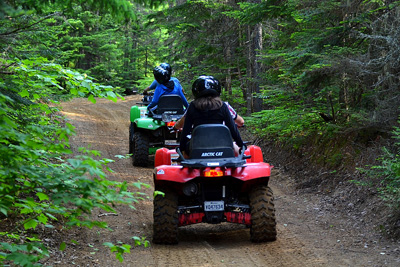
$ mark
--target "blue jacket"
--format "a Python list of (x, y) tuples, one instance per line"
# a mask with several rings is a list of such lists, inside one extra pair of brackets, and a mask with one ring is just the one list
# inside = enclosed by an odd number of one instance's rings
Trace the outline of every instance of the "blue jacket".
[(173, 81), (174, 85), (172, 89), (163, 84), (158, 84), (155, 90), (152, 101), (151, 102), (147, 107), (150, 111), (150, 109), (154, 110), (157, 105), (160, 98), (163, 95), (175, 94), (180, 96), (182, 99), (184, 106), (187, 108), (189, 104), (188, 103), (183, 93), (181, 84), (180, 83), (178, 79), (174, 77), (171, 77), (170, 81)]

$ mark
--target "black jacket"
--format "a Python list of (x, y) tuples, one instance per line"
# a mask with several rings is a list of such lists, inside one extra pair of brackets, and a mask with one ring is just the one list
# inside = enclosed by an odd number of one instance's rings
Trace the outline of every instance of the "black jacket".
[(195, 107), (192, 102), (188, 107), (185, 118), (185, 122), (183, 128), (180, 141), (180, 150), (185, 152), (187, 143), (190, 139), (188, 137), (196, 126), (203, 124), (225, 124), (229, 129), (231, 133), (233, 139), (240, 148), (244, 145), (236, 125), (233, 120), (229, 110), (225, 102), (220, 109), (214, 110), (200, 110)]

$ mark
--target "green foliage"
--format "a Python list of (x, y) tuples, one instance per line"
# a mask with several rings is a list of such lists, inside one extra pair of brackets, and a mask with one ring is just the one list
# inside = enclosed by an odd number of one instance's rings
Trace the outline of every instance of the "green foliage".
[(66, 69), (57, 64), (51, 63), (47, 60), (43, 58), (32, 58), (28, 60), (0, 60), (0, 64), (9, 66), (10, 75), (0, 85), (0, 89), (3, 89), (5, 94), (19, 94), (20, 97), (34, 101), (42, 98), (46, 99), (58, 97), (89, 97), (90, 101), (95, 102), (94, 97), (102, 97), (107, 98), (113, 101), (117, 101), (118, 97), (122, 97), (118, 93), (114, 92), (114, 88), (110, 86), (106, 86), (93, 82), (90, 76)]
[[(380, 165), (369, 166), (369, 168), (363, 168), (359, 170), (368, 175), (371, 179), (368, 183), (357, 181), (352, 181), (361, 185), (371, 187), (375, 187), (379, 193), (382, 199), (384, 200), (391, 206), (398, 210), (400, 209), (400, 156), (399, 152), (400, 142), (396, 142), (396, 151), (391, 151), (384, 147), (382, 156), (377, 159)], [(400, 140), (400, 128), (396, 126), (393, 132), (393, 138)]]
[[(110, 242), (107, 242), (102, 245), (109, 247), (111, 251), (111, 252), (115, 252), (116, 258), (117, 259), (121, 262), (123, 262), (124, 259), (123, 256), (124, 253), (130, 253), (131, 246), (126, 244), (121, 243), (123, 242), (118, 242), (118, 244), (114, 244)], [(132, 236), (132, 240), (134, 240), (134, 246), (144, 246), (145, 248), (149, 247), (150, 243), (143, 237)]]
[[(178, 79), (192, 82), (198, 76), (204, 74), (213, 75), (221, 80), (225, 79), (224, 74), (227, 69), (236, 68), (239, 57), (230, 59), (225, 54), (227, 47), (237, 43), (238, 39), (236, 29), (237, 21), (226, 16), (225, 13), (234, 7), (224, 1), (189, 1), (178, 6), (160, 11), (149, 16), (151, 27), (161, 27), (166, 29), (168, 35), (165, 42), (168, 46), (168, 60), (174, 62), (173, 66), (178, 66)], [(229, 24), (228, 28), (223, 24)], [(236, 53), (234, 47), (232, 53)], [(222, 27), (226, 27), (222, 31)]]
[[(54, 63), (86, 73), (98, 82), (113, 85), (118, 92), (122, 92), (132, 89), (139, 78), (143, 76), (152, 75), (151, 70), (159, 60), (154, 56), (160, 56), (154, 45), (159, 39), (157, 31), (153, 35), (144, 33), (143, 24), (137, 22), (145, 20), (144, 15), (134, 10), (138, 9), (142, 10), (146, 6), (159, 6), (163, 1), (134, 1), (136, 5), (124, 0), (104, 1), (86, 1), (74, 0), (72, 1), (26, 1), (25, 10), (21, 10), (21, 14), (10, 11), (5, 18), (0, 16), (0, 47), (6, 51), (8, 58), (30, 59), (39, 55)], [(19, 1), (13, 4), (5, 4), (9, 7), (2, 10), (0, 5), (0, 12), (7, 12), (12, 8), (18, 9)], [(13, 44), (11, 48), (9, 44)]]
[[(60, 96), (89, 96), (89, 100), (95, 101), (94, 96), (106, 97), (116, 102), (118, 94), (114, 93), (112, 86), (103, 86), (94, 82), (87, 76), (61, 67), (42, 58), (18, 61), (3, 61), (2, 65), (7, 65), (10, 74), (0, 78), (0, 221), (10, 217), (17, 224), (8, 226), (9, 229), (0, 233), (0, 263), (12, 262), (17, 265), (31, 266), (42, 258), (48, 256), (48, 251), (40, 240), (35, 237), (35, 232), (42, 227), (50, 229), (56, 224), (61, 224), (65, 227), (107, 227), (106, 223), (89, 219), (87, 215), (96, 207), (109, 212), (114, 211), (112, 204), (121, 203), (131, 206), (144, 197), (140, 190), (143, 184), (130, 184), (111, 181), (107, 180), (104, 170), (109, 170), (107, 164), (113, 160), (105, 159), (96, 160), (92, 158), (101, 156), (99, 152), (81, 148), (80, 155), (72, 157), (68, 142), (70, 136), (74, 134), (73, 127), (67, 122), (63, 128), (63, 118), (57, 114), (58, 109), (54, 103), (50, 107), (47, 103)], [(135, 187), (138, 191), (132, 191), (131, 187)]]
[[(157, 6), (164, 1), (143, 0), (131, 1), (122, 0), (98, 1), (89, 0), (47, 1), (18, 0), (0, 2), (0, 47), (2, 51), (0, 63), (0, 221), (2, 228), (0, 235), (0, 265), (40, 266), (40, 260), (50, 253), (37, 233), (59, 227), (107, 227), (106, 223), (90, 219), (89, 215), (95, 207), (111, 213), (116, 202), (133, 207), (145, 196), (140, 192), (145, 184), (108, 181), (105, 171), (111, 171), (107, 166), (113, 160), (101, 158), (100, 152), (81, 147), (78, 155), (73, 156), (69, 146), (69, 138), (75, 131), (58, 113), (58, 100), (84, 96), (94, 103), (97, 97), (104, 97), (114, 101), (120, 98), (119, 89), (106, 84), (130, 88), (141, 72), (139, 66), (144, 62), (137, 46), (143, 33), (135, 22), (141, 16), (137, 16), (132, 2), (144, 6)], [(119, 244), (109, 247), (116, 252), (117, 259), (122, 260), (123, 253), (129, 252), (131, 245)], [(144, 238), (132, 237), (134, 246), (150, 244)], [(65, 250), (65, 241), (60, 244), (60, 250)]]
[[(45, 13), (51, 10), (63, 10), (64, 12), (73, 10), (75, 6), (80, 5), (82, 8), (94, 11), (98, 11), (102, 14), (110, 14), (120, 21), (129, 20), (136, 20), (133, 3), (136, 3), (144, 6), (155, 7), (166, 1), (160, 0), (134, 0), (130, 1), (126, 0), (54, 0), (50, 1), (44, 0), (17, 0), (15, 1), (3, 1), (0, 5), (0, 20), (7, 16), (13, 16), (32, 13), (32, 12)], [(24, 10), (20, 7), (26, 8)]]
[(300, 106), (287, 108), (285, 107), (277, 107), (274, 109), (260, 111), (262, 112), (253, 113), (251, 118), (248, 118), (246, 122), (250, 128), (258, 135), (270, 140), (276, 140), (281, 143), (291, 144), (294, 148), (298, 148), (299, 146), (304, 145), (304, 142), (308, 136), (319, 130), (321, 126), (321, 120), (317, 114)]

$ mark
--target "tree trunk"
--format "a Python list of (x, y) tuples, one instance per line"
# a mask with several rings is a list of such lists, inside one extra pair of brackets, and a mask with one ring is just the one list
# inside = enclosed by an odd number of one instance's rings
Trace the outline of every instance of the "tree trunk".
[(254, 26), (254, 35), (253, 42), (254, 48), (253, 46), (254, 56), (254, 68), (253, 73), (254, 75), (253, 80), (254, 78), (253, 85), (253, 91), (255, 95), (255, 98), (253, 98), (254, 106), (254, 112), (258, 112), (262, 110), (262, 99), (259, 95), (260, 91), (259, 81), (261, 72), (261, 64), (258, 60), (259, 53), (261, 52), (262, 48), (262, 27), (261, 23), (258, 23), (258, 24)]
[[(254, 25), (248, 25), (247, 39), (248, 43), (247, 50), (247, 94), (247, 115), (253, 112), (257, 112), (262, 110), (262, 99), (257, 95), (260, 93), (259, 80), (259, 76), (261, 72), (261, 63), (257, 61), (258, 54), (262, 49), (262, 25), (263, 24), (259, 23)], [(249, 0), (250, 3), (261, 3), (261, 0)]]
[(251, 26), (249, 24), (247, 27), (247, 40), (248, 44), (247, 49), (247, 74), (246, 72), (247, 78), (247, 89), (246, 94), (247, 98), (246, 100), (247, 106), (246, 104), (247, 110), (246, 115), (250, 115), (253, 111), (253, 99), (252, 101), (253, 95), (253, 86), (252, 82), (253, 72), (254, 68), (253, 67), (254, 58), (253, 57), (253, 51), (252, 40), (251, 36), (252, 36)]
[(144, 76), (147, 77), (147, 73), (148, 61), (148, 48), (146, 45), (145, 56), (145, 67)]
[(248, 115), (253, 112), (257, 112), (262, 110), (262, 99), (256, 95), (260, 93), (259, 80), (259, 76), (261, 72), (261, 64), (257, 61), (257, 56), (259, 52), (262, 48), (262, 26), (260, 23), (253, 26), (248, 25), (248, 46), (247, 69), (247, 113)]
[(231, 48), (228, 43), (228, 45), (226, 51), (226, 58), (229, 65), (228, 70), (227, 68), (226, 81), (226, 85), (225, 87), (228, 92), (229, 96), (232, 96), (232, 84), (231, 67), (230, 69), (232, 57), (231, 50)]

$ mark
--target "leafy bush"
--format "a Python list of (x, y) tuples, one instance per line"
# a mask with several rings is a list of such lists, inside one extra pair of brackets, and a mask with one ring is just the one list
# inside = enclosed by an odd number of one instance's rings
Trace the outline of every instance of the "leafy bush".
[[(139, 183), (130, 184), (107, 180), (104, 170), (110, 170), (107, 166), (112, 160), (103, 158), (98, 161), (92, 158), (101, 156), (99, 152), (80, 147), (80, 155), (73, 156), (68, 142), (70, 136), (74, 134), (74, 127), (67, 123), (63, 127), (63, 118), (57, 115), (58, 108), (47, 105), (56, 96), (69, 95), (89, 96), (89, 100), (95, 101), (95, 96), (101, 96), (116, 101), (118, 94), (114, 93), (112, 87), (96, 84), (85, 75), (68, 70), (39, 58), (31, 60), (8, 62), (10, 74), (0, 79), (0, 223), (2, 227), (0, 234), (0, 264), (7, 263), (23, 266), (39, 266), (38, 260), (49, 255), (48, 250), (36, 234), (37, 230), (54, 228), (56, 224), (65, 227), (107, 227), (106, 223), (89, 219), (88, 215), (95, 207), (114, 213), (113, 204), (120, 203), (132, 206), (144, 197), (139, 188), (146, 185)], [(122, 259), (122, 252), (130, 252), (112, 246), (118, 259)], [(135, 245), (148, 243), (139, 239), (134, 239)], [(122, 243), (121, 248), (128, 248)]]
[[(396, 151), (394, 152), (384, 147), (383, 150), (383, 155), (376, 160), (381, 163), (379, 165), (371, 166), (368, 168), (359, 169), (373, 179), (368, 183), (363, 183), (359, 181), (355, 181), (356, 183), (373, 187), (376, 187), (382, 199), (386, 201), (390, 205), (397, 209), (400, 209), (400, 156), (399, 154), (400, 142), (396, 142)], [(400, 127), (394, 127), (393, 138), (400, 140)]]
[(294, 107), (295, 108), (276, 107), (276, 108), (262, 111), (257, 113), (253, 113), (251, 118), (246, 118), (246, 122), (254, 132), (261, 136), (271, 140), (275, 140), (281, 143), (288, 143), (296, 148), (300, 145), (302, 140), (318, 129), (319, 125), (317, 122), (322, 121), (315, 112), (307, 111), (307, 110)]

